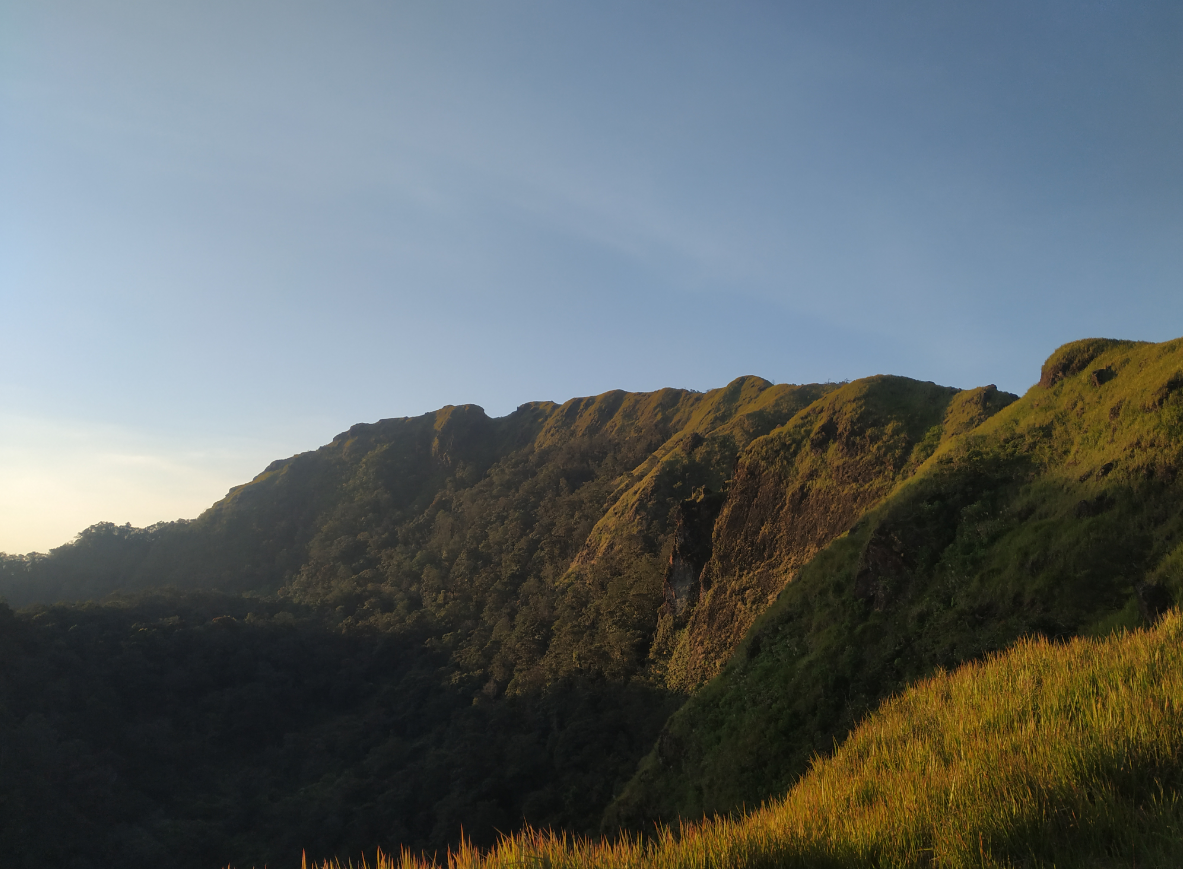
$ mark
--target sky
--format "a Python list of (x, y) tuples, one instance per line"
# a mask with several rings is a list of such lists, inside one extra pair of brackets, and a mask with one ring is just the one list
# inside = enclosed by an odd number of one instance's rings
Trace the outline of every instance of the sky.
[(1183, 336), (1183, 5), (1176, 2), (583, 2), (401, 2), (270, 0), (2, 0), (0, 25), (0, 552), (48, 551), (99, 520), (138, 525), (194, 516), (276, 458), (315, 448), (353, 424), (471, 402), (497, 417), (528, 401), (670, 386), (706, 390), (751, 373), (776, 382), (835, 381), (888, 372), (965, 388), (989, 383), (1022, 394), (1058, 344), (1092, 335), (1160, 341)]

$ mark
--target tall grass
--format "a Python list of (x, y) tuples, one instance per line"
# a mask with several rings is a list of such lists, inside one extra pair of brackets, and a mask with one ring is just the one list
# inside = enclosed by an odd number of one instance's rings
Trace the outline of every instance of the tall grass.
[[(526, 830), (485, 851), (464, 844), (444, 857), (450, 869), (637, 867), (696, 869), (709, 867), (1078, 866), (1183, 866), (1183, 812), (1178, 793), (1183, 780), (1183, 616), (1172, 611), (1152, 629), (1059, 644), (1031, 638), (987, 660), (932, 677), (885, 703), (830, 758), (819, 761), (786, 796), (741, 818), (720, 818), (658, 830), (655, 837), (579, 840), (545, 831)], [(437, 863), (405, 852), (397, 857), (378, 856), (377, 869), (426, 869)]]

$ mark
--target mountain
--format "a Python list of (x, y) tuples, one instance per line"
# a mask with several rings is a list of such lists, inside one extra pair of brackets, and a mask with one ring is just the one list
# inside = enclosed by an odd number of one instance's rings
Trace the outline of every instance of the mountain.
[[(1183, 454), (1183, 340), (1157, 345), (1091, 339), (1064, 346), (1045, 363), (1037, 386), (987, 419), (955, 426), (911, 477), (831, 542), (757, 619), (723, 672), (671, 718), (630, 784), (609, 810), (609, 822), (639, 824), (654, 819), (729, 811), (787, 790), (817, 753), (824, 754), (884, 698), (939, 667), (950, 668), (1034, 634), (1059, 639), (1077, 635), (1098, 635), (1151, 621), (1183, 591), (1183, 495), (1178, 480)], [(724, 549), (727, 527), (716, 527), (716, 550)], [(965, 394), (964, 407), (973, 409), (977, 400)]]
[[(99, 840), (128, 867), (168, 858), (179, 865), (282, 864), (297, 856), (357, 858), (364, 849), (443, 848), (464, 832), (480, 845), (524, 823), (585, 833), (749, 807), (785, 790), (885, 699), (939, 669), (976, 659), (1032, 634), (1057, 639), (1149, 623), (1179, 597), (1183, 418), (1183, 340), (1158, 345), (1095, 339), (1060, 347), (1022, 399), (988, 386), (964, 391), (885, 375), (842, 384), (778, 385), (750, 376), (705, 394), (675, 389), (526, 404), (497, 420), (472, 405), (352, 427), (321, 449), (276, 462), (194, 520), (142, 529), (97, 525), (48, 555), (0, 557), (0, 591), (18, 611), (0, 623), (8, 644), (0, 674), (0, 732), (15, 745), (43, 745), (9, 757), (11, 784), (0, 791), (14, 808), (0, 838), (21, 828), (29, 864), (87, 859), (104, 866)], [(91, 834), (57, 837), (50, 857), (28, 844), (62, 825)]]

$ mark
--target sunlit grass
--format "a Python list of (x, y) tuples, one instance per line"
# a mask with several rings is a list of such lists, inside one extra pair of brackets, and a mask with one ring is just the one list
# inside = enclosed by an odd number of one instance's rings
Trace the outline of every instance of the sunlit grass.
[[(1099, 640), (1079, 639), (1059, 645), (1032, 638), (983, 662), (936, 675), (887, 702), (828, 759), (819, 760), (787, 796), (741, 818), (720, 818), (658, 831), (654, 837), (581, 840), (545, 831), (526, 830), (485, 851), (464, 844), (443, 859), (451, 869), (499, 869), (511, 867), (678, 867), (965, 866), (1166, 866), (1183, 864), (1183, 816), (1177, 792), (1183, 766), (1183, 616), (1172, 611), (1154, 628)], [(405, 852), (397, 857), (378, 856), (376, 869), (424, 869), (439, 863)]]

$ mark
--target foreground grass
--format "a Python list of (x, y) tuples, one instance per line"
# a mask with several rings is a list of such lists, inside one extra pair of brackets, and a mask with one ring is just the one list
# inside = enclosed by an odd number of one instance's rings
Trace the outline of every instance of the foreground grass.
[[(786, 797), (738, 819), (721, 818), (664, 830), (652, 839), (580, 840), (529, 829), (486, 851), (463, 846), (444, 858), (451, 869), (500, 869), (504, 867), (664, 867), (1029, 866), (1183, 866), (1183, 811), (1178, 792), (1183, 779), (1183, 616), (1172, 611), (1153, 628), (1099, 640), (1079, 639), (1060, 645), (1033, 638), (985, 661), (936, 675), (884, 704), (828, 759), (820, 760)], [(424, 869), (437, 864), (406, 852), (395, 859), (379, 855), (378, 869)]]

